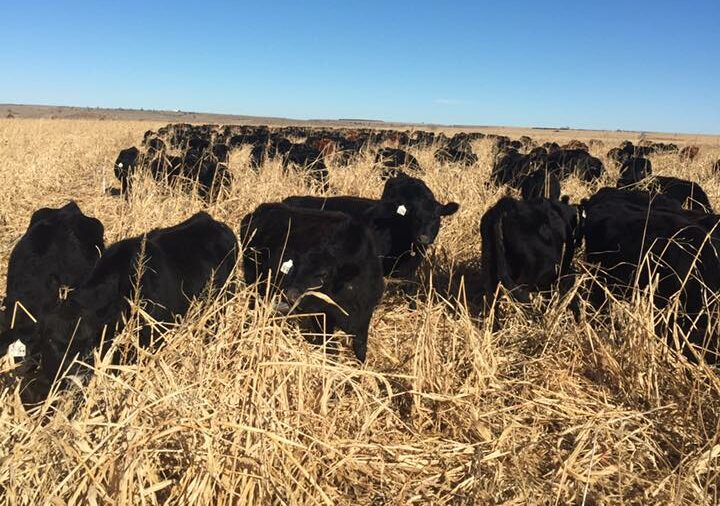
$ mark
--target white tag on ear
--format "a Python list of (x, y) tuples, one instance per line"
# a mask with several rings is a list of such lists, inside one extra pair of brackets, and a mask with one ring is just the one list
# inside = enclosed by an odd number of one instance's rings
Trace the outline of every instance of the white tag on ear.
[(292, 259), (290, 259), (282, 263), (280, 267), (280, 271), (284, 274), (288, 274), (293, 267), (294, 263)]
[(406, 215), (407, 211), (407, 209), (404, 205), (400, 204), (396, 210), (396, 212), (397, 214), (402, 216)]
[(17, 340), (9, 345), (8, 350), (10, 354), (13, 358), (24, 358), (26, 355), (26, 345), (19, 340)]
[(116, 165), (118, 165), (118, 168), (123, 168), (123, 164), (124, 163), (120, 162)]

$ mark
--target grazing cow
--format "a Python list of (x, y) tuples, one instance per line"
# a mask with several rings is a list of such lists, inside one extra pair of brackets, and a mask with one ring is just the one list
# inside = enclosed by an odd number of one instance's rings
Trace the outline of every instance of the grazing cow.
[(465, 147), (459, 147), (449, 146), (439, 149), (435, 152), (434, 157), (439, 163), (455, 163), (467, 166), (475, 165), (479, 160), (476, 154), (472, 152), (471, 148), (469, 146)]
[(663, 196), (644, 191), (603, 188), (582, 204), (586, 214), (584, 231), (587, 261), (599, 267), (598, 278), (600, 285), (594, 285), (591, 300), (598, 306), (605, 300), (602, 284), (623, 297), (636, 285), (642, 289), (655, 279), (657, 283), (654, 299), (655, 305), (662, 308), (675, 296), (680, 296), (683, 315), (680, 322), (686, 330), (692, 329), (690, 340), (694, 344), (699, 346), (705, 337), (701, 322), (695, 318), (706, 309), (706, 300), (702, 293), (706, 287), (711, 295), (720, 291), (720, 260), (717, 253), (720, 247), (720, 234), (718, 228), (719, 216), (683, 210), (676, 201)]
[(574, 173), (586, 182), (591, 182), (601, 177), (604, 172), (604, 167), (602, 163), (599, 159), (588, 154), (586, 151), (578, 149), (562, 149), (551, 152), (548, 156), (548, 166), (550, 170), (556, 172), (557, 176), (562, 180)]
[[(287, 301), (277, 307), (286, 313), (295, 306), (298, 313), (325, 314), (325, 327), (315, 319), (315, 330), (322, 334), (331, 333), (336, 327), (353, 336), (353, 349), (358, 360), (363, 363), (366, 359), (368, 331), (373, 312), (383, 294), (382, 268), (371, 236), (365, 225), (343, 213), (294, 208), (283, 204), (263, 204), (242, 219), (239, 236), (244, 244), (244, 277), (247, 284), (260, 283), (259, 293), (265, 294), (269, 279), (282, 290)], [(331, 299), (333, 304), (311, 293), (320, 292)]]
[(533, 171), (548, 168), (548, 154), (544, 147), (533, 148), (529, 154), (523, 154), (513, 149), (507, 151), (497, 159), (493, 169), (491, 177), (497, 185), (507, 184), (518, 189), (522, 181)]
[(387, 180), (382, 197), (378, 200), (355, 197), (309, 197), (296, 196), (285, 199), (284, 203), (293, 206), (345, 213), (367, 225), (371, 232), (379, 255), (382, 261), (383, 272), (385, 276), (406, 280), (412, 283), (409, 293), (413, 294), (417, 291), (416, 272), (421, 262), (427, 247), (433, 243), (439, 231), (442, 217), (454, 214), (459, 208), (459, 204), (452, 202), (443, 205), (437, 201), (432, 192), (422, 180), (406, 176), (401, 176)]
[(562, 145), (562, 149), (569, 150), (582, 150), (588, 152), (589, 148), (587, 144), (581, 141), (577, 140), (571, 140), (563, 146)]
[(12, 250), (8, 264), (4, 319), (7, 328), (0, 337), (0, 355), (4, 355), (9, 344), (18, 338), (24, 339), (26, 334), (35, 333), (36, 323), (42, 325), (50, 313), (57, 307), (63, 295), (61, 291), (77, 287), (88, 276), (104, 249), (103, 235), (104, 227), (99, 220), (84, 215), (75, 202), (71, 201), (60, 209), (44, 208), (34, 211), (27, 230)]
[(310, 146), (303, 144), (296, 144), (291, 142), (285, 138), (280, 138), (272, 141), (269, 145), (261, 144), (255, 145), (252, 150), (250, 158), (252, 167), (257, 169), (269, 158), (281, 157), (283, 167), (286, 171), (291, 165), (297, 166), (302, 171), (306, 172), (312, 180), (319, 184), (323, 190), (329, 189), (328, 180), (328, 171), (325, 163), (323, 154), (318, 150)]
[(690, 161), (694, 160), (697, 156), (699, 152), (699, 147), (694, 145), (690, 145), (682, 148), (679, 153), (681, 159), (685, 161)]
[(558, 143), (556, 142), (546, 142), (541, 145), (547, 152), (549, 154), (553, 153), (562, 149)]
[(618, 188), (629, 188), (646, 189), (653, 193), (659, 193), (675, 201), (691, 210), (712, 213), (712, 207), (705, 192), (699, 184), (686, 180), (673, 177), (661, 176), (648, 177), (652, 174), (652, 165), (650, 161), (644, 158), (632, 157), (627, 160), (620, 169), (620, 177), (617, 183)]
[(517, 150), (511, 149), (498, 157), (493, 169), (491, 177), (494, 182), (498, 185), (507, 184), (515, 186), (521, 181), (523, 177), (530, 173), (542, 160), (546, 159), (547, 154), (539, 150), (533, 150), (533, 154), (527, 155), (518, 152)]
[(688, 209), (708, 213), (712, 213), (713, 209), (708, 197), (702, 187), (697, 183), (679, 178), (663, 176), (655, 176), (650, 181), (650, 187), (654, 190), (678, 202)]
[(606, 155), (608, 159), (613, 162), (616, 167), (621, 165), (631, 157), (633, 156), (620, 148), (616, 147), (609, 150)]
[(152, 137), (145, 139), (144, 144), (147, 148), (148, 154), (152, 156), (157, 153), (166, 149), (166, 145), (160, 138), (156, 137)]
[(329, 189), (328, 178), (328, 172), (323, 155), (320, 151), (310, 146), (303, 144), (292, 144), (286, 152), (283, 164), (286, 168), (293, 164), (309, 175), (311, 179), (320, 185), (323, 190)]
[(216, 158), (218, 162), (223, 163), (228, 163), (229, 157), (229, 148), (227, 144), (217, 143), (212, 146), (212, 152), (214, 157)]
[(382, 178), (385, 179), (396, 176), (406, 168), (416, 172), (421, 173), (422, 169), (419, 163), (415, 157), (403, 150), (395, 148), (386, 148), (381, 149), (377, 154), (375, 158), (375, 164), (383, 165)]
[(535, 170), (522, 179), (520, 185), (520, 189), (523, 200), (529, 200), (537, 198), (546, 198), (552, 200), (559, 200), (561, 191), (560, 181), (554, 173), (550, 172), (546, 169), (541, 168)]
[[(539, 198), (527, 201), (519, 201), (509, 197), (503, 197), (482, 216), (480, 225), (482, 243), (481, 274), (487, 301), (491, 303), (500, 282), (518, 302), (529, 303), (529, 292), (547, 291), (559, 282), (560, 294), (565, 294), (575, 281), (571, 264), (577, 242), (580, 236), (581, 218), (576, 207), (567, 204), (567, 199), (562, 202)], [(572, 309), (576, 311), (575, 302)]]
[[(237, 242), (234, 234), (228, 226), (215, 220), (203, 211), (172, 227), (153, 230), (144, 235), (115, 243), (106, 250), (86, 280), (70, 293), (66, 301), (48, 317), (46, 323), (26, 345), (42, 357), (41, 374), (48, 386), (60, 369), (67, 349), (66, 366), (76, 355), (84, 357), (103, 341), (106, 349), (112, 342), (115, 332), (123, 327), (130, 309), (129, 301), (135, 294), (135, 286), (139, 287), (138, 298), (146, 302), (142, 311), (149, 316), (151, 322), (170, 324), (187, 312), (192, 299), (201, 295), (209, 286), (213, 293), (225, 285), (237, 260)], [(152, 324), (140, 331), (140, 346), (149, 346), (153, 341)]]
[(197, 182), (198, 192), (201, 197), (211, 202), (217, 199), (222, 190), (230, 185), (232, 180), (232, 176), (226, 164), (219, 161), (217, 157), (211, 152), (203, 152), (195, 150), (188, 150), (183, 160), (182, 176), (194, 182)]
[(647, 159), (633, 156), (625, 158), (620, 168), (620, 176), (617, 185), (618, 188), (634, 185), (643, 180), (652, 174), (652, 163)]

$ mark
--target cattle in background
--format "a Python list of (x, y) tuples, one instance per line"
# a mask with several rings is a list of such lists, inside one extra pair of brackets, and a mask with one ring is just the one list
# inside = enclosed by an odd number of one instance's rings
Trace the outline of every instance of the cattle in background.
[(689, 209), (706, 213), (712, 213), (712, 207), (706, 193), (699, 184), (687, 180), (665, 176), (656, 176), (650, 177), (652, 173), (652, 165), (650, 161), (644, 158), (632, 157), (623, 164), (620, 171), (620, 177), (617, 184), (617, 188), (632, 188), (648, 190), (652, 193), (659, 193), (685, 207)]
[[(604, 287), (608, 287), (621, 297), (626, 297), (635, 285), (642, 290), (654, 279), (657, 283), (653, 301), (658, 308), (666, 307), (673, 297), (678, 296), (682, 307), (679, 324), (690, 334), (691, 343), (699, 346), (706, 337), (701, 318), (707, 304), (720, 289), (720, 260), (717, 253), (720, 249), (720, 236), (718, 228), (719, 216), (683, 210), (675, 200), (643, 191), (633, 191), (611, 188), (603, 188), (582, 204), (586, 217), (584, 231), (587, 261), (599, 268), (591, 299), (599, 307), (605, 300)], [(707, 300), (703, 294), (705, 288), (711, 296)], [(691, 359), (692, 354), (685, 351)]]
[(376, 153), (375, 164), (383, 166), (382, 177), (384, 179), (394, 177), (403, 172), (403, 169), (408, 169), (413, 172), (422, 173), (422, 168), (416, 158), (412, 155), (403, 150), (395, 148), (383, 148)]
[(34, 212), (26, 231), (12, 250), (8, 264), (4, 319), (6, 327), (0, 338), (0, 355), (4, 355), (10, 343), (19, 338), (24, 340), (26, 335), (36, 332), (36, 326), (45, 324), (47, 316), (55, 309), (64, 295), (61, 291), (75, 288), (88, 276), (104, 249), (104, 227), (99, 220), (84, 215), (75, 202), (71, 201), (59, 209), (42, 208)]
[(562, 149), (558, 143), (556, 142), (549, 142), (542, 143), (541, 147), (545, 149), (548, 154), (558, 151)]
[[(519, 302), (529, 303), (529, 292), (543, 292), (559, 285), (561, 296), (565, 294), (574, 283), (574, 275), (571, 264), (576, 246), (580, 238), (581, 218), (577, 208), (568, 204), (567, 199), (562, 202), (545, 199), (521, 201), (504, 196), (482, 216), (480, 225), (482, 245), (481, 273), (487, 305), (491, 305), (499, 283)], [(571, 307), (576, 311), (575, 301)]]
[(520, 189), (523, 200), (529, 200), (537, 198), (546, 198), (552, 200), (559, 200), (561, 191), (560, 181), (555, 174), (544, 168), (540, 168), (533, 171), (522, 179), (520, 185)]
[(251, 166), (257, 169), (261, 167), (266, 160), (272, 158), (279, 158), (284, 169), (288, 169), (293, 166), (297, 167), (299, 171), (303, 172), (309, 176), (310, 180), (320, 185), (323, 190), (328, 190), (328, 171), (321, 152), (311, 146), (293, 143), (285, 138), (279, 138), (271, 141), (267, 146), (261, 144), (254, 146), (251, 152)]
[(682, 148), (679, 153), (681, 160), (686, 161), (690, 161), (694, 160), (697, 156), (699, 152), (699, 147), (694, 145), (690, 145)]
[(471, 148), (466, 148), (447, 146), (437, 150), (434, 155), (435, 160), (441, 163), (454, 163), (466, 166), (471, 166), (477, 164), (478, 160), (479, 160), (476, 154), (472, 152)]
[(588, 154), (586, 151), (578, 149), (569, 150), (565, 149), (561, 149), (549, 153), (548, 158), (548, 169), (556, 173), (557, 177), (562, 180), (573, 174), (577, 174), (584, 182), (592, 182), (599, 178), (603, 175), (605, 169), (602, 163), (599, 159)]
[(382, 261), (383, 272), (385, 276), (408, 281), (411, 285), (408, 294), (413, 295), (417, 290), (417, 269), (425, 255), (427, 247), (433, 243), (439, 232), (442, 217), (454, 214), (459, 208), (459, 204), (453, 202), (442, 204), (436, 200), (432, 192), (422, 180), (406, 176), (400, 176), (387, 180), (380, 200), (355, 197), (311, 197), (299, 196), (286, 198), (283, 202), (291, 206), (345, 213), (367, 225), (371, 232), (378, 254)]
[[(344, 213), (295, 208), (282, 204), (262, 204), (255, 211), (243, 217), (240, 228), (240, 236), (244, 247), (243, 264), (246, 284), (259, 282), (258, 293), (267, 294), (267, 283), (271, 280), (283, 293), (286, 300), (277, 307), (286, 313), (295, 307), (297, 314), (321, 314), (325, 316), (325, 325), (315, 319), (315, 330), (321, 334), (332, 333), (336, 327), (353, 336), (353, 350), (360, 363), (366, 360), (368, 334), (371, 317), (383, 293), (382, 267), (372, 239), (365, 225)], [(320, 292), (329, 298), (333, 303), (313, 295), (312, 292)]]
[(508, 184), (514, 187), (518, 185), (525, 176), (537, 168), (544, 166), (547, 156), (545, 152), (538, 149), (527, 155), (520, 153), (516, 149), (511, 149), (498, 157), (492, 171), (491, 177), (496, 185)]
[(105, 251), (85, 281), (68, 294), (67, 300), (48, 316), (46, 323), (30, 340), (27, 347), (41, 356), (41, 381), (38, 385), (40, 396), (47, 393), (47, 388), (63, 365), (67, 366), (75, 356), (85, 357), (103, 341), (104, 347), (102, 353), (110, 346), (116, 332), (122, 329), (130, 311), (130, 302), (139, 286), (138, 298), (144, 300), (143, 311), (152, 323), (143, 327), (139, 334), (141, 346), (149, 346), (158, 339), (156, 322), (161, 326), (174, 323), (177, 316), (183, 316), (187, 311), (193, 298), (203, 295), (209, 287), (213, 295), (226, 284), (237, 260), (237, 242), (234, 234), (228, 226), (215, 220), (201, 211), (183, 222), (172, 227), (152, 230), (147, 234), (115, 243)]
[(587, 152), (590, 150), (587, 144), (581, 141), (573, 139), (564, 145), (563, 144), (562, 149), (569, 150), (581, 150)]

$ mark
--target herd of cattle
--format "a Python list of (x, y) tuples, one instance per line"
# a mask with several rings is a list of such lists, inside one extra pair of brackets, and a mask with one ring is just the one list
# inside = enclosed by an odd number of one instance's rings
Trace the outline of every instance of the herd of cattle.
[[(354, 354), (361, 363), (366, 359), (370, 321), (385, 288), (384, 277), (399, 280), (402, 291), (411, 298), (417, 293), (417, 270), (438, 235), (442, 219), (459, 211), (458, 202), (441, 203), (421, 178), (422, 167), (402, 146), (435, 146), (435, 160), (473, 165), (478, 162), (470, 144), (484, 134), (458, 134), (451, 138), (426, 132), (407, 133), (390, 131), (171, 125), (145, 135), (142, 149), (131, 147), (120, 152), (114, 168), (124, 194), (131, 192), (135, 171), (145, 168), (159, 181), (187, 178), (204, 197), (215, 198), (232, 179), (227, 163), (230, 151), (243, 144), (250, 144), (252, 166), (257, 169), (267, 157), (281, 157), (284, 168), (294, 166), (307, 171), (309, 184), (328, 189), (327, 155), (347, 163), (362, 150), (373, 149), (385, 183), (380, 199), (340, 196), (292, 196), (280, 202), (262, 204), (239, 222), (239, 241), (232, 228), (202, 211), (172, 227), (155, 230), (105, 247), (102, 222), (83, 213), (74, 201), (58, 209), (42, 208), (33, 213), (27, 230), (14, 247), (9, 260), (4, 313), (0, 314), (0, 355), (19, 339), (26, 346), (24, 379), (35, 400), (46, 396), (53, 381), (63, 372), (76, 368), (73, 357), (87, 358), (98, 347), (103, 354), (139, 304), (145, 321), (140, 330), (139, 346), (150, 346), (162, 339), (163, 330), (188, 311), (192, 299), (205, 294), (231, 294), (237, 288), (233, 272), (240, 258), (245, 285), (255, 287), (260, 297), (271, 295), (276, 312), (312, 315), (303, 324), (316, 336), (328, 336), (337, 328), (352, 336)], [(682, 347), (689, 359), (715, 362), (717, 349), (707, 309), (720, 289), (720, 215), (715, 215), (705, 192), (696, 182), (653, 175), (648, 153), (676, 153), (687, 160), (697, 156), (697, 149), (665, 144), (634, 146), (627, 141), (607, 154), (619, 167), (617, 187), (605, 187), (576, 205), (560, 195), (560, 183), (572, 174), (589, 183), (603, 175), (606, 167), (581, 143), (536, 145), (528, 136), (516, 141), (495, 135), (498, 152), (492, 174), (493, 181), (519, 189), (523, 199), (503, 197), (480, 218), (482, 298), (490, 309), (501, 285), (518, 301), (529, 302), (531, 293), (557, 289), (577, 317), (580, 297), (570, 293), (575, 284), (574, 254), (583, 244), (585, 264), (594, 269), (587, 300), (598, 309), (605, 307), (608, 294), (630, 298), (633, 287), (655, 286), (653, 303), (660, 308), (675, 304), (680, 308), (672, 322), (686, 334), (691, 345)]]

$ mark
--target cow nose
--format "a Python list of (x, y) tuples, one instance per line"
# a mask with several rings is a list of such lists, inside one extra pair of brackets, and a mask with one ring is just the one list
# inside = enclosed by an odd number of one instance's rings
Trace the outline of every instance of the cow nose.
[(421, 234), (418, 238), (418, 240), (421, 244), (425, 245), (429, 245), (431, 241), (429, 236), (425, 234)]
[(300, 292), (298, 289), (294, 288), (290, 288), (286, 290), (286, 298), (287, 298), (289, 302), (294, 303), (298, 300), (300, 296)]

